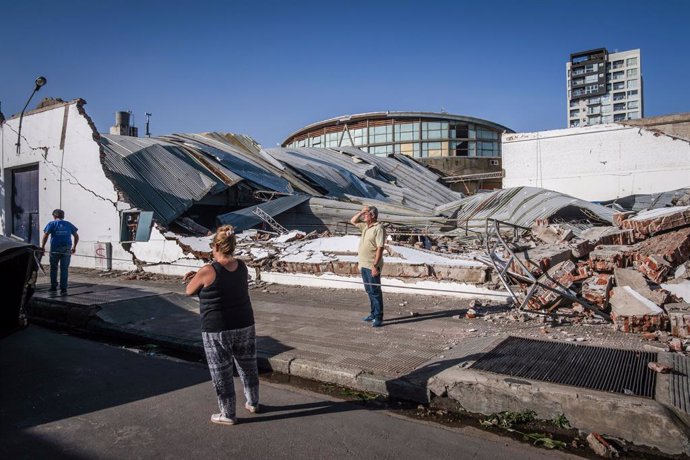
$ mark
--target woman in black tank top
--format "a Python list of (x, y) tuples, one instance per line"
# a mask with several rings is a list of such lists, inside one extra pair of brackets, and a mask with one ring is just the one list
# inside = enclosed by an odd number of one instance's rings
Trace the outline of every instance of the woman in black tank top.
[(186, 290), (187, 295), (198, 295), (200, 302), (201, 329), (205, 352), (212, 379), (218, 398), (220, 413), (212, 415), (211, 421), (220, 424), (233, 425), (237, 423), (235, 415), (235, 396), (233, 380), (233, 369), (235, 364), (243, 384), (246, 401), (245, 409), (254, 414), (258, 411), (259, 386), (255, 339), (254, 318), (248, 287), (248, 271), (245, 263), (233, 256), (236, 244), (233, 227), (228, 225), (219, 228), (213, 238), (211, 245), (214, 261), (203, 267), (197, 272), (189, 272), (184, 277), (184, 281), (188, 283)]

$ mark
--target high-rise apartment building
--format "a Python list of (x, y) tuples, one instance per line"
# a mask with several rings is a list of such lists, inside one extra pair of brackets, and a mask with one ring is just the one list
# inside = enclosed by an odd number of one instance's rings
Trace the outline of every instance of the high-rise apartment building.
[(640, 53), (639, 49), (610, 53), (604, 48), (571, 54), (570, 61), (566, 63), (567, 93), (567, 121), (569, 127), (585, 126), (636, 119), (643, 117), (643, 95)]

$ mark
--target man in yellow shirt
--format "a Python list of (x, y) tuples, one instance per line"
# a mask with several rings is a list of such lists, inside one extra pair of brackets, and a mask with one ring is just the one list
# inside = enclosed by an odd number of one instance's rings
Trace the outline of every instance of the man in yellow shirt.
[(370, 315), (364, 318), (364, 321), (371, 322), (373, 327), (381, 327), (383, 319), (383, 300), (381, 286), (381, 273), (383, 265), (383, 251), (386, 238), (386, 233), (382, 224), (378, 220), (378, 209), (373, 206), (366, 206), (351, 218), (351, 223), (361, 230), (361, 234), (358, 252), (358, 261), (365, 289), (369, 297), (371, 308)]

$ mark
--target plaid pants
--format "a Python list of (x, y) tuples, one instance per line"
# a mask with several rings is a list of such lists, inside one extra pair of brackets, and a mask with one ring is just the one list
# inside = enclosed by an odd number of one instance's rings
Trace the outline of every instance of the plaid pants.
[(246, 328), (222, 331), (216, 333), (202, 332), (202, 336), (206, 357), (212, 380), (218, 399), (220, 413), (226, 417), (234, 418), (236, 401), (233, 378), (234, 365), (236, 364), (239, 376), (243, 384), (246, 401), (251, 405), (256, 406), (259, 402), (259, 383), (256, 353), (255, 328), (253, 325)]

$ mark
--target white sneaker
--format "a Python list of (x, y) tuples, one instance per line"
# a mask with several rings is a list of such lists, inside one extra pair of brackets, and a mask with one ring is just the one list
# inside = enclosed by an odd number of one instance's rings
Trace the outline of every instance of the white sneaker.
[(230, 418), (226, 417), (219, 413), (211, 415), (211, 422), (213, 423), (225, 425), (234, 425), (238, 423), (237, 419), (235, 418)]
[(245, 403), (245, 409), (250, 412), (250, 413), (255, 414), (259, 412), (259, 406), (258, 404), (253, 406), (248, 403)]

